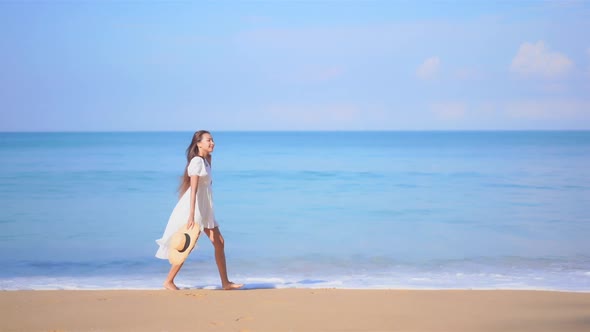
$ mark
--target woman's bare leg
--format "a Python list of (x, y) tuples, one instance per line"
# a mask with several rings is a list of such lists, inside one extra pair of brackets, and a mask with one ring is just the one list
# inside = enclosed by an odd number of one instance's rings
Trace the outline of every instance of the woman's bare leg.
[(178, 290), (179, 288), (175, 285), (174, 280), (179, 271), (183, 265), (185, 263), (182, 263), (178, 265), (172, 265), (168, 275), (163, 285), (165, 289), (172, 290)]
[(215, 249), (215, 255), (216, 263), (218, 268), (223, 289), (228, 290), (243, 288), (243, 284), (236, 284), (228, 280), (226, 261), (224, 249), (224, 239), (220, 232), (218, 227), (216, 227), (212, 229), (206, 229), (204, 230), (207, 235), (210, 239)]

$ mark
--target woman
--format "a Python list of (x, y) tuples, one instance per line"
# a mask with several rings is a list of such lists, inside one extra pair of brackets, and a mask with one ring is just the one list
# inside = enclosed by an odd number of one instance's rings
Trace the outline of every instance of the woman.
[[(215, 249), (215, 257), (220, 276), (223, 290), (240, 289), (244, 284), (236, 284), (228, 280), (224, 247), (224, 239), (220, 231), (219, 226), (215, 218), (212, 197), (211, 157), (215, 144), (209, 131), (201, 130), (194, 134), (191, 143), (186, 151), (187, 157), (187, 164), (179, 190), (181, 196), (169, 219), (166, 229), (162, 238), (156, 241), (161, 246), (155, 256), (162, 259), (169, 259), (170, 239), (186, 222), (186, 230), (198, 227), (209, 237)], [(179, 290), (173, 281), (184, 263), (182, 262), (177, 264), (173, 264), (164, 283), (165, 288), (171, 290)]]

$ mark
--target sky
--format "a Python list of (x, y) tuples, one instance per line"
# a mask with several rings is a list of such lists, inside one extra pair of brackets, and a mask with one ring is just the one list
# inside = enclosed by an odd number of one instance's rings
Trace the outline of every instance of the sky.
[(180, 2), (158, 1), (1, 1), (0, 6), (0, 131), (192, 131), (200, 129), (219, 131), (351, 130), (590, 130), (590, 1), (302, 1), (210, 1)]

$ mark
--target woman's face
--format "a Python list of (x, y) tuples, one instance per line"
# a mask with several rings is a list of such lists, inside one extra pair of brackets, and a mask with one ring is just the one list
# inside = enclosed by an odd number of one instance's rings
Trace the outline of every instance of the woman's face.
[(211, 135), (209, 134), (203, 134), (201, 141), (197, 143), (199, 150), (210, 153), (212, 153), (214, 149), (215, 144)]

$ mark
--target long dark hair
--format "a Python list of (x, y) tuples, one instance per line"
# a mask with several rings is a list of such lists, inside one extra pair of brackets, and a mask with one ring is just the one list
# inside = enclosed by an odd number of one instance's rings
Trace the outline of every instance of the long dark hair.
[(199, 149), (197, 143), (201, 141), (204, 134), (210, 134), (210, 132), (204, 130), (200, 130), (195, 132), (192, 138), (192, 140), (186, 151), (187, 163), (184, 169), (184, 175), (182, 176), (178, 190), (179, 192), (179, 196), (182, 196), (190, 186), (190, 179), (187, 169), (190, 162), (193, 158), (199, 156)]

